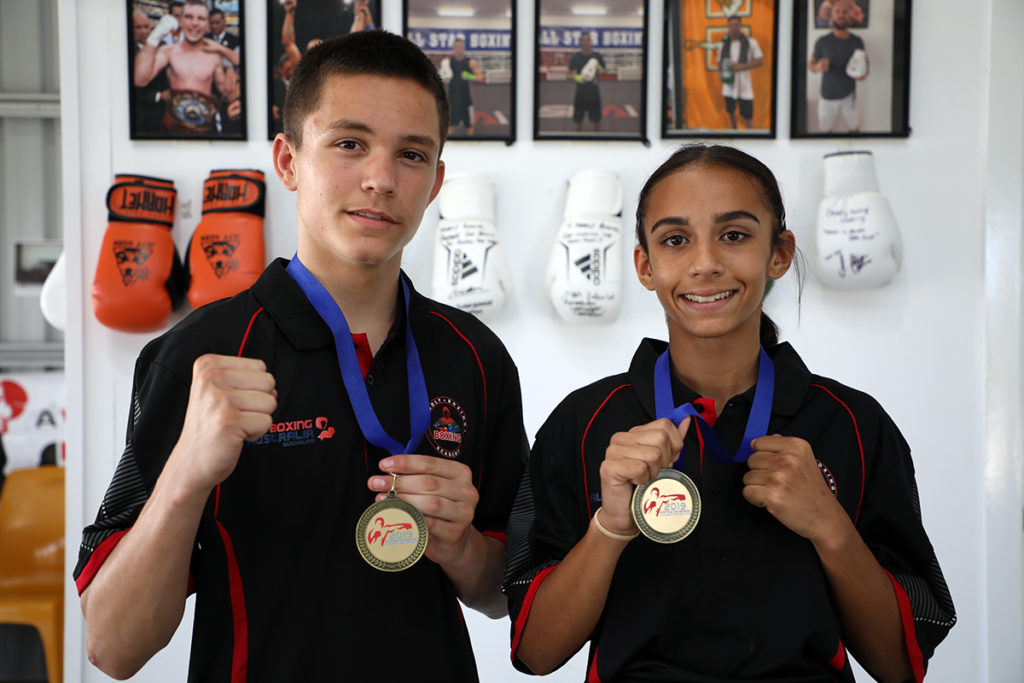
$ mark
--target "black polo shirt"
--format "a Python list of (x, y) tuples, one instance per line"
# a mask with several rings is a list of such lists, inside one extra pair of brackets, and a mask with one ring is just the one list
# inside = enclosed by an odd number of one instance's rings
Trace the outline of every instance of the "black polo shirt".
[[(270, 432), (243, 448), (236, 470), (211, 494), (200, 524), (191, 563), (192, 584), (197, 593), (189, 681), (336, 681), (352, 672), (375, 671), (375, 678), (387, 680), (475, 681), (477, 674), (470, 642), (452, 584), (438, 565), (424, 558), (406, 572), (388, 573), (371, 568), (356, 551), (355, 529), (358, 518), (375, 497), (365, 483), (387, 452), (364, 441), (344, 388), (331, 332), (285, 269), (286, 260), (273, 262), (250, 290), (199, 309), (145, 347), (137, 361), (126, 448), (95, 523), (85, 529), (75, 578), (81, 593), (123, 533), (134, 523), (179, 435), (188, 401), (194, 358), (209, 352), (262, 358), (276, 379), (278, 406)], [(431, 427), (415, 451), (467, 463), (480, 494), (474, 521), (476, 529), (502, 539), (527, 450), (517, 369), (499, 339), (474, 317), (412, 292), (409, 314), (431, 402)], [(403, 313), (370, 365), (364, 382), (383, 427), (402, 444), (410, 440)]]
[[(843, 644), (839, 616), (812, 544), (742, 497), (745, 463), (721, 463), (709, 457), (692, 426), (686, 438), (684, 471), (695, 480), (702, 498), (700, 523), (689, 537), (673, 545), (660, 545), (641, 536), (629, 543), (619, 560), (601, 618), (591, 638), (587, 681), (684, 681), (705, 683), (744, 680), (777, 681), (850, 681), (852, 675)], [(908, 653), (919, 680), (929, 657), (955, 621), (954, 607), (922, 523), (909, 448), (886, 413), (870, 396), (809, 372), (788, 343), (767, 350), (775, 364), (776, 383), (769, 432), (808, 440), (826, 480), (881, 565), (889, 572), (899, 603)], [(526, 672), (515, 653), (538, 585), (586, 533), (592, 514), (601, 504), (600, 466), (612, 434), (655, 420), (653, 366), (667, 344), (645, 338), (635, 354), (628, 372), (600, 380), (569, 395), (553, 412), (538, 433), (509, 527), (505, 590), (511, 602), (513, 663)], [(717, 419), (707, 401), (704, 406), (725, 449), (734, 454), (742, 436), (753, 398), (753, 388), (729, 401)], [(700, 397), (673, 377), (674, 400), (677, 405)]]

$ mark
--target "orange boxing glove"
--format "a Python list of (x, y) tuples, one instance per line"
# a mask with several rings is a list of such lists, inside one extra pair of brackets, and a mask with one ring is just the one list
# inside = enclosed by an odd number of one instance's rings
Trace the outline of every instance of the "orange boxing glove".
[(172, 311), (181, 302), (184, 286), (184, 271), (176, 249), (171, 230), (174, 218), (176, 194), (173, 181), (119, 173), (107, 196), (108, 222), (93, 283), (92, 298), (94, 312), (99, 322), (114, 329), (129, 332), (146, 332), (159, 329), (166, 324)]
[(265, 267), (265, 251), (263, 229), (265, 198), (264, 174), (257, 170), (214, 170), (204, 184), (203, 216), (190, 241), (186, 259), (186, 267), (189, 272), (188, 300), (194, 308), (245, 290), (255, 282)]

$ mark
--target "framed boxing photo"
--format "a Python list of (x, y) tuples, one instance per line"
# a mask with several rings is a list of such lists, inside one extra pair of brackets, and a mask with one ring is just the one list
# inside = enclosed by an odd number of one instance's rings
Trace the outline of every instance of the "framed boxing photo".
[(296, 65), (307, 50), (326, 39), (343, 36), (355, 31), (372, 30), (381, 27), (381, 0), (267, 0), (267, 25), (268, 139), (273, 140), (277, 133), (282, 132), (281, 114), (289, 80)]
[(635, 140), (648, 143), (646, 132), (646, 72), (648, 41), (648, 8), (646, 0), (536, 0), (535, 19), (534, 126), (534, 140)]
[(909, 88), (911, 0), (799, 0), (795, 3), (792, 75), (791, 136), (795, 138), (854, 137), (908, 137), (910, 133), (909, 118)]
[(663, 59), (662, 138), (701, 137), (730, 137), (775, 138), (776, 132), (777, 18), (779, 0), (666, 0)]
[(516, 138), (515, 103), (516, 61), (515, 0), (479, 0), (454, 7), (449, 0), (404, 0), (403, 17), (404, 35), (423, 50), (438, 69), (449, 95), (450, 113), (449, 140), (496, 140), (511, 144)]
[(130, 137), (135, 140), (164, 139), (244, 140), (247, 136), (243, 25), (243, 2), (234, 0), (127, 0), (130, 122)]

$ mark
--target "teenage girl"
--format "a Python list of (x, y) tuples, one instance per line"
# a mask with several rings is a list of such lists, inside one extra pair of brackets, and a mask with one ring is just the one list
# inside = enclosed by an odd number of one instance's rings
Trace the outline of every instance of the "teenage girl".
[[(634, 262), (639, 281), (657, 296), (665, 312), (669, 342), (643, 339), (627, 371), (570, 393), (539, 430), (509, 527), (505, 591), (510, 599), (513, 662), (519, 670), (543, 674), (559, 667), (589, 640), (588, 681), (852, 681), (847, 649), (874, 677), (884, 681), (922, 680), (928, 658), (956, 620), (952, 601), (922, 523), (909, 447), (885, 411), (868, 395), (810, 372), (790, 345), (778, 342), (776, 325), (761, 311), (767, 283), (787, 273), (796, 252), (775, 177), (761, 162), (731, 147), (696, 145), (679, 149), (649, 178), (638, 200)], [(662, 469), (680, 470), (691, 479), (689, 534), (676, 542), (657, 542), (637, 532), (655, 520), (634, 511), (656, 509), (648, 492), (641, 507), (633, 504), (634, 489), (662, 488)]]

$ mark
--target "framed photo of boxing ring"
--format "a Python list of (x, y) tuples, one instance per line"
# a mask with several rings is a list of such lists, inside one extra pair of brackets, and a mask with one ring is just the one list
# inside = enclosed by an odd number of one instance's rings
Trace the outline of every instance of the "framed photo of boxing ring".
[(343, 36), (354, 31), (381, 28), (381, 0), (267, 0), (267, 27), (268, 139), (272, 140), (282, 129), (281, 113), (289, 80), (296, 65), (306, 51), (325, 39)]
[(635, 140), (648, 144), (646, 129), (646, 94), (648, 35), (648, 0), (605, 0), (583, 4), (566, 0), (536, 0), (535, 17), (535, 50), (533, 139), (540, 140)]
[(404, 0), (403, 17), (403, 31), (405, 36), (420, 47), (434, 63), (446, 84), (451, 109), (448, 139), (455, 141), (494, 140), (512, 144), (516, 138), (515, 93), (516, 59), (515, 0), (477, 0), (454, 8), (449, 0)]
[(247, 115), (245, 104), (244, 36), (243, 3), (236, 0), (215, 0), (211, 3), (194, 0), (126, 0), (130, 119), (130, 138), (136, 140), (165, 139), (247, 140)]
[(774, 138), (776, 134), (777, 28), (778, 0), (666, 0), (663, 58), (662, 138), (703, 137), (720, 137)]
[(792, 75), (791, 138), (855, 137), (906, 137), (910, 136), (909, 111), (910, 38), (911, 0), (799, 0), (795, 3)]

